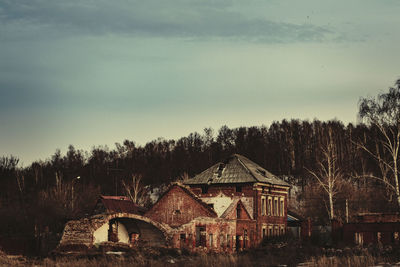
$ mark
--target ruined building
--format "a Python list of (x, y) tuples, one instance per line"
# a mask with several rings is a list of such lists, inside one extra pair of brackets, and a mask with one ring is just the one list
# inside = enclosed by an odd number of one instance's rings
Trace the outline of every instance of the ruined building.
[[(123, 208), (115, 212), (110, 211), (90, 218), (69, 222), (66, 226), (60, 246), (73, 244), (83, 239), (87, 247), (94, 246), (100, 242), (120, 242), (131, 246), (148, 245), (162, 245), (194, 251), (203, 251), (230, 252), (251, 248), (259, 244), (264, 237), (281, 235), (285, 233), (287, 224), (287, 209), (289, 185), (285, 182), (250, 160), (238, 154), (234, 154), (225, 160), (212, 166), (196, 176), (181, 183), (174, 183), (167, 190), (147, 212), (139, 214), (139, 209), (135, 214), (127, 212)], [(126, 207), (121, 204), (115, 203), (111, 206)]]

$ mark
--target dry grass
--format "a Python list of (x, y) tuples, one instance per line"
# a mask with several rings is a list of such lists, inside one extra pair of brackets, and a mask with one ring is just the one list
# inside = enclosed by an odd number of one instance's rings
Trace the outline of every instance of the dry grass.
[[(279, 266), (275, 263), (270, 263), (267, 257), (255, 259), (245, 255), (203, 255), (199, 256), (191, 256), (175, 258), (150, 259), (115, 256), (105, 256), (93, 259), (85, 258), (63, 257), (65, 258), (51, 259), (47, 258), (40, 261), (26, 261), (14, 258), (8, 258), (4, 261), (4, 257), (0, 257), (0, 266), (12, 266), (63, 267), (103, 267), (110, 266), (121, 267), (136, 266), (140, 267), (144, 266), (165, 267), (181, 267), (188, 266), (199, 267), (203, 266), (212, 267), (226, 267), (255, 266), (259, 267), (266, 266)], [(344, 267), (347, 266), (351, 267), (372, 266), (377, 262), (377, 259), (370, 255), (364, 256), (330, 257), (323, 256), (316, 258), (312, 258), (304, 266)]]
[(232, 255), (226, 254), (174, 255), (171, 251), (168, 253), (150, 254), (138, 251), (122, 255), (113, 255), (105, 254), (99, 255), (73, 256), (73, 255), (54, 258), (47, 258), (39, 260), (31, 259), (27, 259), (21, 256), (8, 256), (0, 251), (0, 267), (7, 266), (54, 267), (104, 267), (109, 266), (122, 267), (135, 266), (142, 267), (146, 266), (163, 267), (185, 267), (189, 266), (198, 267), (227, 267), (252, 266), (256, 267), (277, 266), (281, 264), (288, 266), (297, 266), (298, 262), (304, 260), (304, 264), (298, 266), (305, 266), (312, 267), (316, 266), (337, 267), (350, 267), (373, 266), (377, 263), (383, 260), (383, 258), (372, 255), (366, 251), (358, 255), (338, 255), (331, 257), (322, 255), (309, 258), (295, 259), (295, 254), (291, 251), (286, 251), (281, 254), (271, 253), (267, 251), (259, 251), (255, 253), (236, 254)]
[(336, 267), (355, 267), (374, 266), (377, 261), (377, 258), (376, 258), (371, 255), (367, 254), (368, 255), (358, 256), (354, 255), (350, 256), (337, 257), (330, 257), (322, 256), (317, 258), (313, 258), (308, 262), (308, 266), (313, 266)]

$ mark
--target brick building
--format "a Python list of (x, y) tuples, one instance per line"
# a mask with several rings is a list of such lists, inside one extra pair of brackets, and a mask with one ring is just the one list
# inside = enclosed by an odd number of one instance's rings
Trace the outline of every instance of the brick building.
[(217, 251), (230, 251), (246, 249), (256, 246), (265, 237), (285, 234), (287, 223), (287, 209), (289, 185), (260, 166), (241, 155), (235, 154), (225, 160), (212, 166), (193, 178), (184, 182), (185, 186), (177, 184), (173, 185), (145, 215), (155, 221), (167, 224), (175, 229), (176, 233), (173, 239), (173, 247), (179, 247), (185, 246), (191, 250), (203, 249)]
[(364, 213), (358, 215), (355, 221), (350, 223), (345, 223), (342, 227), (337, 227), (338, 231), (342, 231), (343, 240), (347, 243), (360, 245), (377, 244), (387, 245), (388, 244), (400, 244), (400, 213)]
[(173, 183), (147, 212), (124, 197), (102, 196), (96, 206), (96, 215), (78, 220), (70, 221), (66, 224), (58, 249), (65, 250), (84, 247), (88, 249), (104, 246), (165, 246), (196, 251), (232, 252), (257, 246), (264, 237), (281, 235), (285, 233), (287, 225), (287, 209), (289, 185), (252, 161), (240, 155), (235, 154), (223, 161), (212, 166), (193, 178), (187, 180), (183, 183)]

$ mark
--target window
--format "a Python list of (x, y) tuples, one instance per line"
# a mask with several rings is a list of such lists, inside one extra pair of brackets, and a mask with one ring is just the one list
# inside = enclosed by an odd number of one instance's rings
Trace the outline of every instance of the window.
[(278, 236), (279, 234), (279, 228), (276, 224), (274, 227), (274, 236)]
[(284, 209), (285, 211), (284, 206), (284, 199), (282, 196), (280, 199), (280, 206), (279, 208), (280, 216), (284, 216)]
[(208, 186), (207, 185), (203, 185), (202, 187), (201, 185), (202, 193), (203, 194), (209, 193), (208, 192)]
[(261, 215), (266, 215), (266, 200), (265, 196), (261, 196)]
[(228, 235), (230, 234), (226, 235), (226, 243), (227, 247), (230, 247), (230, 235)]
[(397, 244), (399, 243), (399, 232), (393, 232), (391, 236), (391, 242)]
[(185, 241), (186, 239), (186, 234), (185, 233), (181, 233), (180, 236), (180, 240)]
[(274, 205), (273, 210), (274, 208), (273, 212), (274, 216), (278, 216), (278, 199), (276, 196), (274, 199)]
[(220, 234), (219, 238), (220, 246), (221, 248), (225, 247), (225, 243), (224, 236), (223, 234)]
[(267, 212), (269, 216), (272, 215), (272, 198), (270, 197), (268, 197), (268, 205)]
[(244, 233), (243, 244), (243, 248), (246, 248), (247, 246), (248, 234), (247, 236), (247, 231), (245, 228)]
[(213, 246), (213, 234), (209, 234), (209, 247), (212, 248)]
[(208, 204), (207, 204), (210, 208), (214, 209), (214, 204), (212, 203)]
[(181, 211), (178, 209), (173, 212), (174, 215), (178, 215), (181, 214)]
[(239, 204), (236, 209), (237, 217), (237, 219), (241, 219), (241, 207)]
[(267, 225), (265, 224), (262, 225), (261, 234), (261, 238), (263, 238), (267, 236)]
[(236, 186), (236, 192), (242, 192), (242, 186), (238, 186), (240, 185)]
[(280, 234), (281, 236), (285, 234), (285, 229), (284, 225), (281, 225), (280, 228)]
[(273, 236), (273, 230), (272, 226), (269, 226), (268, 231), (268, 236), (271, 236), (269, 237)]
[(203, 248), (206, 244), (206, 230), (205, 226), (196, 226), (196, 247), (201, 246), (203, 246)]
[(356, 232), (355, 235), (355, 243), (358, 245), (362, 245), (363, 243), (363, 233)]

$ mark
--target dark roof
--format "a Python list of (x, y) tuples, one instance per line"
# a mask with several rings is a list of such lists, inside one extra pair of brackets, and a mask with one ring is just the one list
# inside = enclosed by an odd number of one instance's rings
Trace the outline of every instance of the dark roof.
[(234, 154), (225, 160), (224, 162), (220, 162), (214, 165), (192, 178), (185, 181), (185, 184), (191, 185), (212, 184), (243, 183), (251, 183), (260, 182), (275, 185), (289, 186), (289, 184), (269, 172), (257, 164), (242, 155)]
[(131, 201), (128, 197), (124, 196), (101, 196), (100, 199), (107, 212), (113, 212), (111, 213), (118, 212), (125, 213), (142, 214), (145, 212), (145, 208), (142, 207), (138, 205)]

